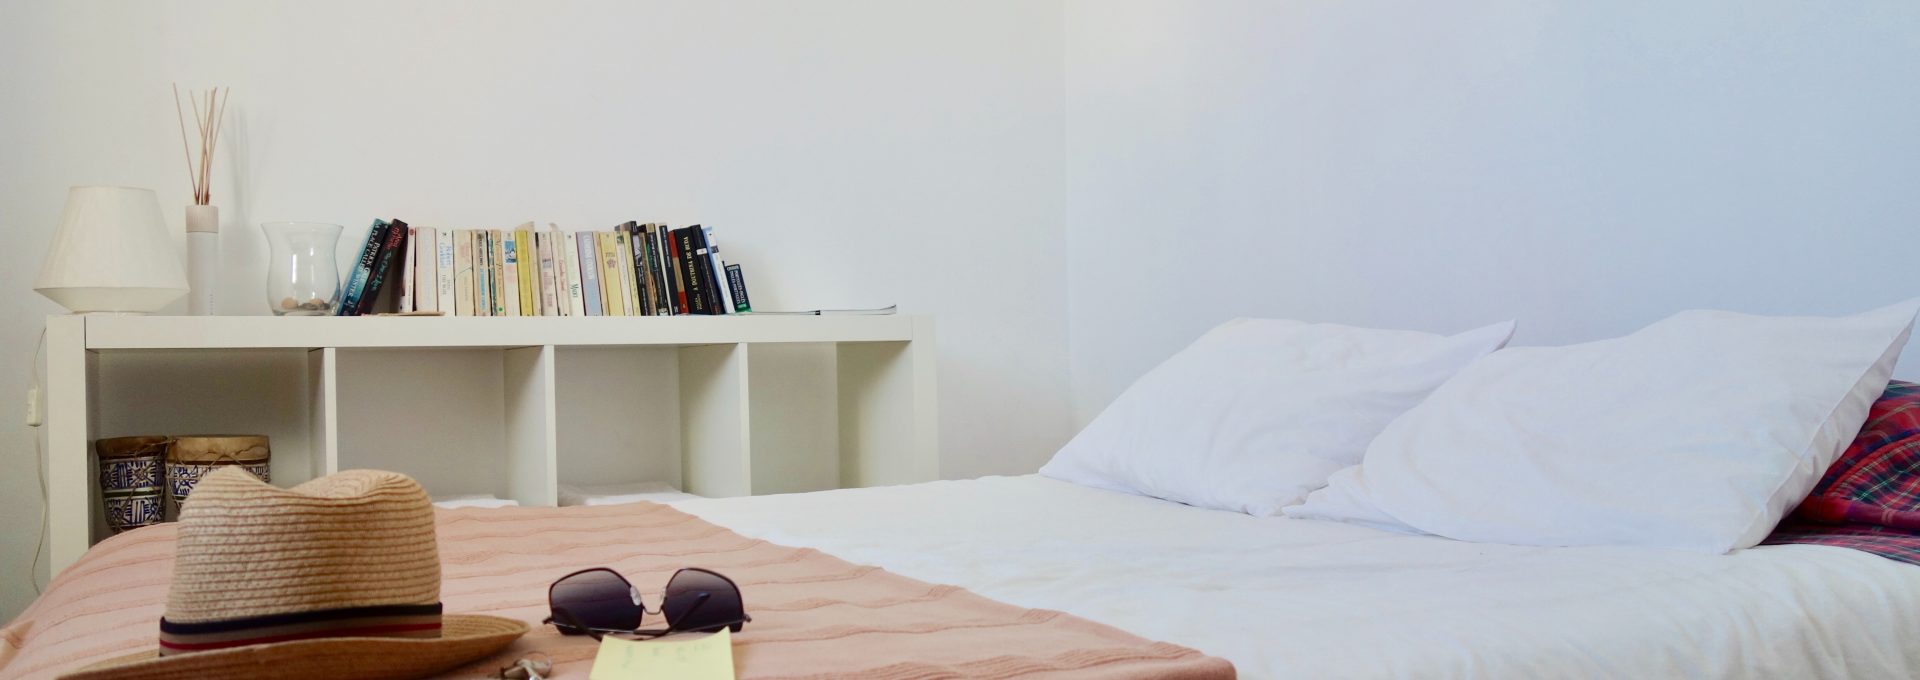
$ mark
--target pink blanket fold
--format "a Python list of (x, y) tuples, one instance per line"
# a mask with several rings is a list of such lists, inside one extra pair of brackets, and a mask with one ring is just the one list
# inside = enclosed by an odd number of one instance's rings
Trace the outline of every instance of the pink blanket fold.
[[(944, 677), (1233, 678), (1231, 664), (1178, 645), (1151, 641), (1061, 612), (1021, 608), (987, 599), (957, 587), (924, 583), (869, 566), (855, 565), (823, 553), (755, 540), (663, 505), (641, 503), (615, 506), (441, 510), (437, 519), (443, 570), (442, 598), (448, 613), (489, 613), (538, 623), (546, 614), (545, 590), (553, 580), (578, 569), (604, 565), (627, 576), (656, 607), (666, 579), (679, 567), (698, 566), (724, 573), (740, 585), (752, 621), (735, 638), (735, 665), (741, 678), (940, 678)], [(170, 573), (175, 532), (170, 524), (127, 533), (102, 542), (54, 580), (46, 593), (0, 633), (0, 677), (51, 678), (63, 670), (154, 646)], [(443, 676), (451, 678), (481, 677), (531, 651), (544, 652), (556, 662), (556, 678), (586, 678), (596, 646), (590, 638), (560, 636), (549, 626), (538, 626), (506, 652)]]

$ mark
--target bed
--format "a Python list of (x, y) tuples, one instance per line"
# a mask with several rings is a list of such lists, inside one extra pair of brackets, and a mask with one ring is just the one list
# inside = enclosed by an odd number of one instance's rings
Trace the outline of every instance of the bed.
[(1764, 546), (1725, 556), (1644, 547), (1546, 548), (1471, 543), (1395, 533), (1336, 522), (1250, 516), (1077, 486), (1035, 475), (781, 496), (682, 502), (677, 507), (747, 535), (824, 551), (929, 581), (955, 584), (1015, 605), (1059, 610), (1229, 659), (1245, 678), (1536, 678), (1569, 677), (1652, 678), (1920, 678), (1920, 568), (1845, 548), (1803, 545)]
[[(1504, 677), (1913, 677), (1920, 674), (1920, 650), (1909, 633), (1920, 628), (1920, 568), (1843, 548), (1798, 545), (1761, 547), (1726, 556), (1648, 548), (1541, 548), (1469, 543), (1322, 521), (1249, 516), (1024, 476), (761, 497), (683, 501), (672, 507), (749, 537), (806, 548), (1023, 607), (1057, 610), (1228, 660), (1247, 678)], [(96, 656), (123, 651), (110, 641), (144, 642), (160, 612), (165, 570), (137, 567), (163, 563), (171, 545), (133, 533), (102, 545), (127, 553), (125, 602), (99, 580), (61, 580), (25, 615), (42, 625), (9, 627), (0, 666), (11, 677), (43, 678)], [(444, 598), (453, 611), (489, 611), (538, 621), (538, 585), (507, 594), (465, 576), (490, 555), (462, 549), (473, 538), (443, 528)], [(103, 638), (36, 660), (29, 658), (66, 626), (99, 631)], [(583, 566), (597, 558), (530, 542), (525, 559)], [(586, 508), (442, 511), (445, 518), (485, 518), (489, 512), (566, 513)], [(564, 665), (560, 677), (585, 677), (579, 661)], [(556, 641), (537, 632), (525, 641), (535, 648)], [(619, 541), (620, 532), (603, 532), (600, 541)]]

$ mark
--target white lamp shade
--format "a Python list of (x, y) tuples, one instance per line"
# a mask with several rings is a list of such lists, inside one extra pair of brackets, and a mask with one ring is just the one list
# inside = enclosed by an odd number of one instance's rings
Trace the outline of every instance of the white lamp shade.
[(188, 283), (178, 250), (167, 230), (154, 190), (120, 187), (71, 187), (63, 215), (34, 290), (77, 313), (152, 313), (188, 292)]

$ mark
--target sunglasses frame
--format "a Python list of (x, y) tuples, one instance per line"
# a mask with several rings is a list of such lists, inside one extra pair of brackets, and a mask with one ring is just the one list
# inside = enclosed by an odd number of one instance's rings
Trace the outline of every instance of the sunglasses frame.
[[(648, 639), (693, 630), (679, 627), (671, 620), (664, 629), (613, 629), (592, 627), (581, 624), (564, 608), (553, 604), (553, 590), (561, 583), (573, 577), (592, 572), (605, 571), (627, 586), (641, 613), (641, 622), (649, 615), (665, 616), (664, 596), (658, 610), (648, 609), (638, 591), (624, 575), (607, 567), (593, 567), (575, 571), (555, 580), (549, 587), (548, 603), (550, 614), (542, 623), (553, 625), (563, 635), (588, 635), (598, 640), (607, 635), (632, 636), (639, 639)], [(718, 578), (732, 588), (736, 599), (742, 603), (740, 617), (710, 627), (727, 629), (731, 632), (739, 632), (745, 623), (753, 621), (745, 611), (744, 598), (738, 585), (729, 577), (712, 570), (696, 567), (685, 567), (675, 571), (668, 579), (668, 585), (683, 572), (697, 572)]]

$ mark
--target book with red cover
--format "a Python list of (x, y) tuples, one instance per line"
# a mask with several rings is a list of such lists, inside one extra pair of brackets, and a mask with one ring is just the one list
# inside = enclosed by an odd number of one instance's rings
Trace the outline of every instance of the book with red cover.
[(690, 314), (687, 277), (680, 251), (679, 243), (674, 230), (665, 230), (663, 238), (667, 255), (666, 264), (672, 289), (674, 310), (676, 315)]

